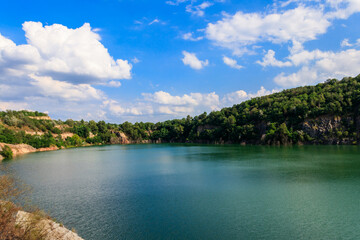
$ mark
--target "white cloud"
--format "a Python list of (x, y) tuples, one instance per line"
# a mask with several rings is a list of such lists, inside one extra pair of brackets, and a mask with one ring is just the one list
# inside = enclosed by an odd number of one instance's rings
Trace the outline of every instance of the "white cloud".
[(174, 96), (169, 93), (163, 91), (159, 91), (154, 93), (143, 93), (143, 101), (148, 102), (146, 103), (152, 105), (155, 113), (172, 115), (175, 117), (179, 117), (184, 116), (190, 114), (197, 114), (204, 111), (210, 111), (219, 109), (220, 103), (219, 96), (215, 92), (209, 93), (195, 93), (185, 94), (182, 96)]
[(12, 40), (0, 34), (0, 108), (23, 109), (35, 109), (43, 112), (47, 111), (60, 117), (86, 118), (90, 114), (93, 118), (104, 116), (104, 111), (101, 106), (102, 102), (111, 100), (101, 91), (95, 88), (94, 85), (104, 85), (117, 87), (121, 85), (118, 80), (131, 78), (131, 65), (125, 60), (119, 59), (115, 60), (101, 43), (101, 39), (97, 29), (92, 29), (88, 23), (79, 28), (71, 29), (59, 24), (44, 26), (38, 22), (24, 22), (23, 27), (27, 43), (20, 45), (15, 44)]
[(246, 46), (258, 42), (269, 41), (275, 43), (282, 43), (290, 41), (296, 41), (303, 42), (314, 39), (319, 35), (325, 33), (330, 24), (330, 22), (325, 18), (321, 9), (317, 8), (313, 8), (302, 6), (296, 8), (284, 11), (280, 13), (263, 14), (257, 13), (247, 13), (237, 12), (234, 16), (227, 15), (221, 20), (215, 23), (209, 23), (206, 29), (206, 34), (207, 38), (215, 42), (216, 44), (233, 50), (235, 54), (241, 53)]
[(349, 39), (345, 38), (341, 43), (341, 45), (340, 43), (341, 47), (355, 47), (360, 46), (360, 39), (357, 39), (356, 42), (352, 43), (349, 42)]
[(221, 99), (219, 95), (214, 92), (210, 93), (193, 93), (185, 94), (181, 96), (176, 96), (172, 95), (168, 92), (160, 91), (153, 93), (142, 93), (143, 97), (142, 101), (147, 105), (152, 106), (154, 113), (161, 114), (165, 114), (169, 115), (173, 117), (184, 117), (188, 115), (194, 115), (199, 114), (205, 111), (209, 112), (220, 109), (223, 107), (228, 107), (234, 104), (238, 104), (246, 100), (256, 97), (267, 95), (279, 91), (277, 90), (267, 90), (262, 86), (257, 92), (253, 93), (248, 93), (243, 90), (233, 92), (225, 94)]
[(65, 26), (58, 24), (48, 26), (44, 26), (39, 22), (26, 22), (22, 25), (25, 33), (27, 44), (21, 45), (17, 45), (10, 40), (0, 35), (0, 70), (10, 74), (14, 73), (19, 76), (34, 73), (45, 76), (49, 76), (57, 80), (78, 83), (103, 83), (111, 79), (127, 79), (131, 78), (131, 64), (126, 60), (119, 59), (115, 60), (109, 55), (108, 51), (100, 42), (100, 36), (92, 30), (89, 24), (85, 23), (82, 27), (75, 29), (70, 29)]
[(225, 56), (223, 56), (223, 61), (224, 63), (232, 68), (239, 69), (243, 68), (243, 66), (239, 65), (236, 60)]
[(103, 94), (101, 91), (94, 88), (88, 84), (77, 84), (77, 85), (66, 82), (59, 81), (55, 80), (50, 77), (46, 76), (38, 76), (34, 74), (30, 74), (29, 76), (32, 80), (30, 83), (38, 89), (42, 96), (55, 98), (62, 99), (68, 101), (80, 101), (95, 100), (99, 100), (103, 98)]
[(209, 7), (213, 5), (213, 3), (206, 1), (198, 5), (196, 5), (190, 4), (186, 6), (186, 11), (192, 14), (200, 17), (204, 16), (205, 13), (204, 10)]
[(160, 23), (160, 20), (156, 18), (157, 19), (155, 19), (148, 24), (151, 25), (155, 23)]
[(280, 91), (278, 90), (270, 90), (272, 91), (266, 90), (262, 85), (261, 87), (257, 92), (253, 93), (248, 93), (243, 90), (240, 90), (230, 93), (227, 94), (223, 97), (222, 102), (224, 106), (230, 106), (234, 104), (238, 104), (244, 101), (248, 100), (252, 98), (268, 95)]
[(325, 2), (331, 6), (334, 10), (326, 13), (325, 17), (331, 19), (336, 19), (334, 18), (342, 19), (346, 19), (353, 14), (357, 12), (360, 12), (360, 1), (356, 0), (326, 0)]
[(267, 13), (244, 13), (240, 11), (233, 15), (225, 14), (222, 19), (214, 23), (209, 23), (206, 28), (206, 37), (217, 45), (230, 49), (237, 55), (241, 55), (247, 52), (247, 46), (261, 42), (269, 42), (277, 44), (290, 42), (289, 41), (302, 43), (315, 39), (320, 35), (325, 33), (334, 19), (345, 19), (355, 12), (360, 12), (360, 1), (356, 0), (324, 0), (314, 1), (298, 0), (296, 1), (290, 1), (282, 7), (286, 7), (291, 3), (295, 3), (297, 7), (282, 9)]
[(162, 91), (158, 91), (153, 94), (143, 93), (144, 98), (147, 102), (148, 101), (160, 104), (171, 105), (191, 105), (196, 106), (202, 104), (204, 104), (208, 106), (213, 106), (218, 105), (219, 101), (219, 97), (214, 92), (212, 93), (207, 94), (197, 93), (184, 94), (183, 96), (173, 96), (170, 94), (166, 92)]
[(341, 45), (340, 43), (341, 47), (351, 47), (354, 45), (349, 43), (349, 39), (345, 38), (341, 43)]
[(348, 76), (355, 76), (359, 74), (360, 64), (360, 50), (348, 49), (348, 50), (337, 52), (321, 52), (320, 50), (316, 50), (312, 52), (306, 52), (305, 56), (309, 56), (306, 63), (298, 72), (286, 75), (284, 72), (275, 77), (274, 81), (281, 86), (286, 87), (290, 87), (302, 85), (312, 84), (324, 81), (330, 78), (340, 78)]
[(28, 104), (24, 102), (12, 102), (0, 101), (0, 111), (11, 110), (23, 110), (28, 109)]
[(281, 67), (287, 67), (292, 66), (292, 63), (288, 61), (287, 62), (283, 62), (276, 59), (275, 56), (275, 52), (272, 50), (268, 50), (267, 54), (263, 57), (262, 61), (258, 61), (255, 63), (257, 63), (264, 67), (268, 66)]
[(194, 53), (191, 53), (184, 51), (182, 53), (184, 56), (184, 58), (182, 58), (184, 65), (189, 65), (191, 68), (199, 70), (208, 65), (209, 64), (208, 60), (203, 61), (198, 59)]
[(153, 112), (152, 107), (149, 105), (144, 106), (138, 104), (138, 106), (124, 107), (117, 101), (113, 100), (109, 99), (111, 100), (107, 100), (103, 101), (103, 103), (102, 107), (105, 108), (109, 109), (111, 115), (112, 114), (118, 116), (141, 115), (145, 115), (152, 114)]
[(190, 32), (188, 33), (183, 34), (182, 38), (185, 40), (196, 41), (202, 40), (204, 38), (201, 36), (197, 37), (193, 37), (193, 33)]
[(121, 82), (117, 81), (109, 81), (107, 85), (107, 86), (114, 87), (120, 87), (121, 86)]
[(93, 78), (100, 80), (113, 79), (129, 79), (131, 76), (131, 66), (128, 61), (119, 59), (115, 60), (109, 55), (108, 51), (100, 42), (100, 36), (91, 30), (90, 24), (86, 23), (81, 27), (76, 29), (70, 29), (65, 26), (58, 24), (43, 27), (42, 23), (36, 22), (25, 22), (23, 25), (28, 44), (36, 48), (42, 57), (44, 69), (38, 70), (51, 73), (54, 75), (65, 75), (68, 80), (70, 75), (81, 76)]

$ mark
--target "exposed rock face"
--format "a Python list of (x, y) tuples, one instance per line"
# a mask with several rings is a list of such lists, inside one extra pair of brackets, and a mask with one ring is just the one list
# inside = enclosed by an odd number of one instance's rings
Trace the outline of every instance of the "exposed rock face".
[(39, 130), (39, 132), (31, 131), (26, 131), (25, 129), (25, 133), (27, 134), (34, 135), (44, 135), (44, 132), (40, 132)]
[(70, 132), (68, 132), (60, 134), (62, 139), (65, 140), (66, 140), (67, 137), (72, 137), (74, 134)]
[(29, 116), (29, 118), (39, 120), (53, 120), (48, 116)]
[(37, 149), (29, 145), (25, 144), (10, 144), (0, 143), (0, 147), (2, 148), (6, 145), (10, 147), (13, 153), (13, 155), (14, 157), (19, 155), (29, 153), (38, 151), (37, 150)]
[[(38, 219), (34, 227), (39, 229), (42, 235), (45, 240), (84, 240), (80, 237), (75, 233), (69, 230), (61, 225), (60, 224), (48, 219), (44, 218), (42, 219)], [(17, 215), (16, 216), (16, 224), (17, 224), (21, 227), (25, 228), (29, 226), (29, 224), (35, 221), (33, 219), (37, 217), (33, 215), (33, 214), (22, 211), (18, 211)]]
[[(46, 148), (41, 148), (37, 149), (29, 145), (25, 144), (14, 144), (0, 143), (0, 152), (5, 145), (9, 146), (13, 153), (14, 158), (15, 157), (20, 155), (34, 152), (38, 152), (49, 151), (57, 150), (59, 149), (55, 146), (53, 146)], [(0, 154), (0, 161), (4, 159), (3, 158)]]
[(110, 142), (110, 144), (128, 144), (145, 143), (160, 143), (160, 142), (149, 140), (133, 140), (129, 139), (125, 133), (118, 131), (111, 131), (113, 132), (111, 133), (116, 135), (116, 137), (111, 137)]
[(343, 132), (349, 126), (354, 124), (353, 117), (347, 116), (348, 117), (332, 116), (324, 116), (304, 121), (302, 125), (302, 130), (306, 133), (312, 138), (314, 138), (316, 143), (335, 144), (350, 144), (349, 140), (345, 137), (340, 141), (338, 136), (339, 132)]
[(114, 131), (115, 132), (111, 132), (117, 136), (115, 137), (111, 137), (110, 143), (113, 144), (129, 144), (131, 143), (127, 136), (122, 132)]

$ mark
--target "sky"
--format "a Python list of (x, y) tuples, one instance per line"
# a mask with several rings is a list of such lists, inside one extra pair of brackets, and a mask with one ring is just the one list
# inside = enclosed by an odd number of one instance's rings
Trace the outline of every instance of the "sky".
[(47, 112), (53, 119), (102, 120), (115, 123), (143, 121), (156, 122), (219, 110), (252, 98), (269, 94), (289, 88), (320, 83), (330, 78), (340, 78), (360, 75), (360, 0), (276, 0), (272, 1), (212, 0), (55, 0), (49, 1), (31, 0), (2, 0), (0, 11), (0, 110), (26, 110)]

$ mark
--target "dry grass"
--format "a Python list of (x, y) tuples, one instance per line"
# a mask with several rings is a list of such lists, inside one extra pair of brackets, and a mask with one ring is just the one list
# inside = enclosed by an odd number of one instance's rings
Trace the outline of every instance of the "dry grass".
[(29, 188), (24, 184), (19, 184), (15, 179), (8, 175), (1, 175), (0, 178), (0, 240), (26, 240), (67, 239), (71, 239), (64, 236), (66, 233), (55, 231), (54, 235), (54, 229), (61, 227), (60, 224), (55, 223), (48, 215), (43, 212), (38, 210), (34, 210), (30, 213), (22, 211), (21, 207), (17, 206), (14, 202), (24, 201), (24, 197), (29, 190)]

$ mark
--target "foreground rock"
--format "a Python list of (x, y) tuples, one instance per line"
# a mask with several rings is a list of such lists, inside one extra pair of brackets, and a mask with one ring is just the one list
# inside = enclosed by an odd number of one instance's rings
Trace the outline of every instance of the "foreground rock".
[(33, 214), (26, 212), (22, 211), (18, 211), (16, 218), (16, 224), (21, 228), (27, 229), (28, 227), (35, 228), (40, 234), (43, 240), (82, 240), (84, 239), (80, 237), (74, 232), (69, 230), (61, 225), (49, 219), (44, 218), (40, 218)]

